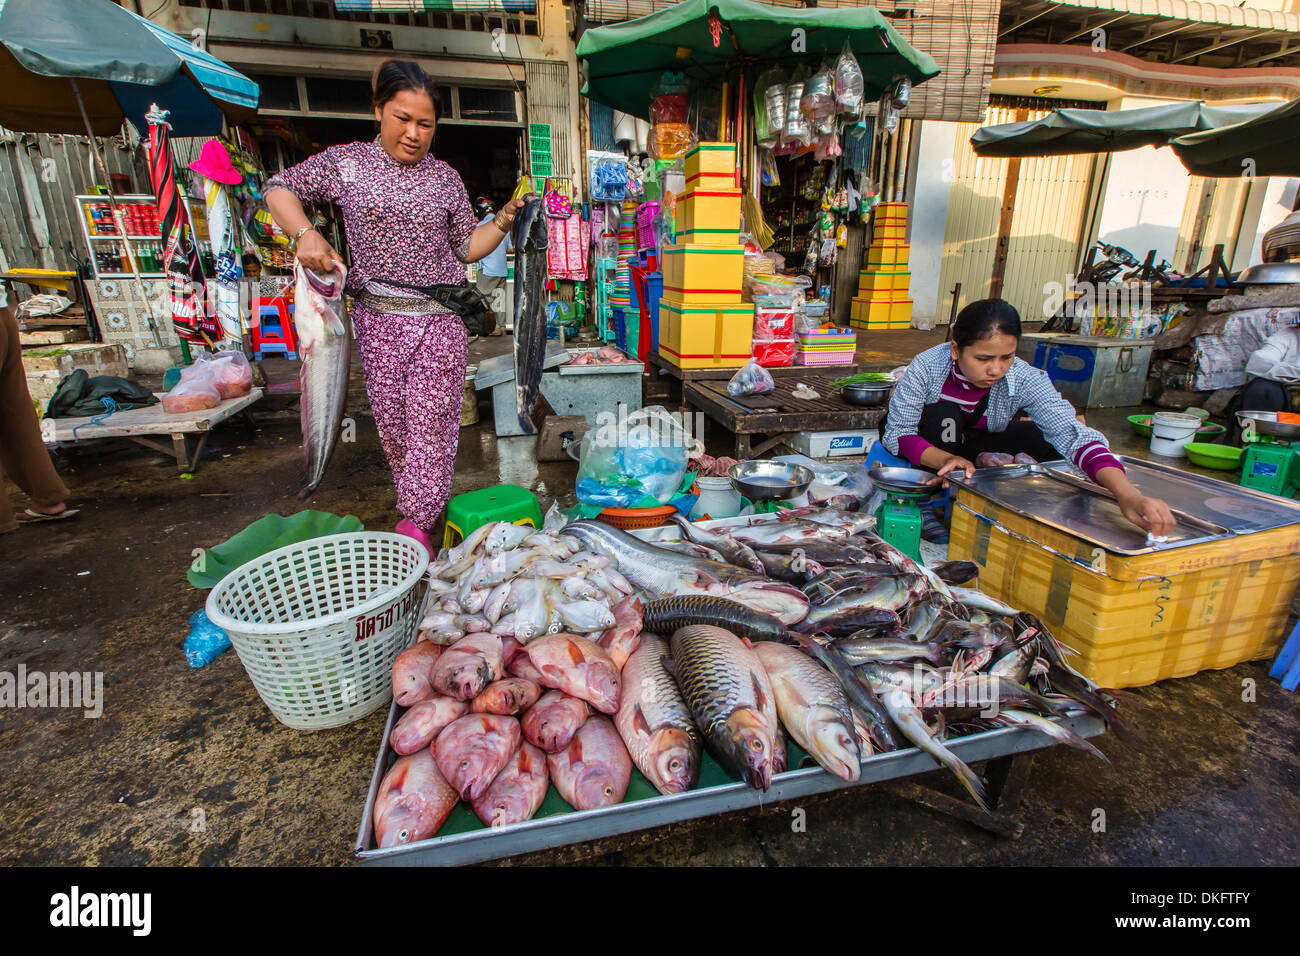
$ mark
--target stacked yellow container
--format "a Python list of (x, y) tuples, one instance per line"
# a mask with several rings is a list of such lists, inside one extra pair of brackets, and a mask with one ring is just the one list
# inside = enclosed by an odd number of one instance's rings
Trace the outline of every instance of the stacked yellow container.
[(659, 354), (668, 361), (682, 369), (742, 367), (750, 357), (753, 322), (753, 304), (742, 302), (744, 247), (739, 240), (742, 190), (735, 187), (736, 145), (731, 143), (703, 142), (691, 148), (685, 155), (686, 191), (675, 200), (675, 242), (664, 247), (662, 256), (663, 292), (659, 308)]
[(913, 302), (909, 296), (910, 273), (908, 269), (909, 246), (905, 243), (906, 233), (907, 203), (882, 203), (876, 206), (872, 240), (866, 251), (863, 269), (860, 274), (858, 295), (851, 300), (850, 326), (871, 330), (905, 329), (910, 327)]

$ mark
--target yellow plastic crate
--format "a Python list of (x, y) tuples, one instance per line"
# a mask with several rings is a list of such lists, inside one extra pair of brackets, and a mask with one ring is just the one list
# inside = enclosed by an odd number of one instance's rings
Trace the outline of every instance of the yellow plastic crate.
[(702, 229), (727, 229), (738, 237), (733, 241), (738, 242), (742, 191), (736, 187), (688, 190), (676, 201), (675, 214), (675, 232), (686, 233)]
[(1300, 525), (1139, 556), (1107, 554), (1074, 537), (1006, 509), (959, 487), (953, 509), (949, 558), (971, 560), (981, 567), (978, 585), (982, 591), (1041, 617), (1056, 637), (1081, 653), (1069, 662), (1101, 687), (1137, 686), (1274, 656), (1281, 641), (1300, 570)]
[(754, 306), (746, 303), (718, 302), (703, 305), (683, 303), (666, 292), (659, 305), (659, 354), (677, 367), (685, 369), (714, 368), (739, 368), (749, 360), (751, 352)]
[(910, 272), (905, 271), (893, 272), (871, 272), (865, 271), (860, 273), (858, 294), (863, 298), (895, 298), (895, 293), (902, 293), (904, 297), (910, 288)]
[(880, 243), (899, 243), (906, 239), (906, 226), (904, 222), (895, 223), (877, 221), (873, 227), (872, 234), (873, 242)]
[(713, 174), (724, 173), (734, 178), (737, 165), (736, 152), (736, 143), (702, 142), (687, 150), (684, 161), (685, 175), (688, 184), (693, 177), (703, 173)]
[(679, 242), (664, 247), (661, 263), (664, 292), (683, 302), (740, 302), (742, 297), (744, 247), (739, 245), (721, 246)]
[(874, 212), (877, 217), (883, 216), (890, 217), (899, 217), (906, 218), (908, 211), (909, 204), (905, 202), (884, 202), (877, 204), (874, 208)]
[(905, 328), (910, 327), (912, 300), (905, 299), (897, 300), (890, 299), (854, 297), (851, 302), (850, 319), (873, 324), (869, 327), (886, 328)]
[(874, 242), (868, 246), (865, 261), (868, 271), (876, 269), (885, 269), (891, 271), (907, 268), (910, 246), (906, 244), (883, 244)]

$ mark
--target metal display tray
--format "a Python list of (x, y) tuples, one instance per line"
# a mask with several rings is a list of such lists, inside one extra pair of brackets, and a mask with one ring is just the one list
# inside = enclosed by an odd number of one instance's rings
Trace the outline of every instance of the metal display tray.
[[(504, 827), (491, 827), (429, 839), (404, 846), (379, 849), (373, 845), (373, 813), (378, 789), (390, 764), (388, 741), (399, 708), (393, 703), (390, 711), (375, 764), (353, 853), (362, 865), (409, 866), (447, 866), (471, 864), (621, 835), (703, 817), (762, 806), (809, 795), (863, 786), (941, 769), (936, 760), (914, 747), (870, 757), (862, 761), (860, 780), (848, 783), (816, 766), (794, 769), (775, 775), (770, 789), (764, 793), (740, 781), (669, 796), (659, 795), (594, 810), (559, 813)], [(968, 764), (1056, 746), (1055, 740), (1029, 728), (1003, 728), (946, 741), (949, 750)], [(1093, 737), (1105, 732), (1102, 720), (1089, 714), (1062, 719), (1061, 723), (1082, 737)]]
[(1113, 554), (1124, 556), (1137, 556), (1224, 539), (1234, 535), (1230, 529), (1171, 506), (1177, 526), (1167, 542), (1149, 543), (1145, 534), (1124, 518), (1113, 496), (1103, 488), (1070, 473), (1041, 465), (1011, 465), (980, 469), (970, 478), (955, 473), (948, 476), (954, 484), (1003, 508), (1057, 530)]
[[(1205, 476), (1194, 474), (1163, 464), (1125, 456), (1120, 456), (1130, 481), (1145, 495), (1162, 499), (1173, 509), (1222, 525), (1238, 535), (1277, 529), (1300, 522), (1300, 502), (1263, 491)], [(1083, 480), (1083, 474), (1067, 461), (1044, 462), (1043, 467)]]

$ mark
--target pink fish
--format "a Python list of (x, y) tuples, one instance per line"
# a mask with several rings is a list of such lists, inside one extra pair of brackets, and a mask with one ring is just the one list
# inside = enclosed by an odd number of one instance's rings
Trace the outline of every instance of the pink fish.
[(473, 809), (487, 826), (503, 826), (531, 819), (543, 803), (549, 787), (549, 776), (545, 754), (525, 740), (520, 746), (506, 766), (494, 779), (483, 795), (473, 801)]
[(439, 769), (462, 798), (472, 801), (482, 795), (519, 746), (521, 739), (520, 723), (513, 717), (490, 714), (468, 714), (449, 724), (439, 735), (433, 746), (433, 752)]
[(557, 633), (536, 638), (519, 652), (511, 663), (511, 673), (537, 682), (546, 687), (557, 689), (586, 701), (603, 713), (612, 714), (618, 710), (619, 690), (619, 671), (610, 657), (598, 644), (573, 634)]
[(432, 671), (431, 683), (435, 691), (461, 700), (471, 700), (491, 683), (504, 675), (502, 641), (497, 635), (477, 633), (469, 635), (447, 648)]
[(431, 684), (431, 674), (444, 648), (428, 641), (420, 641), (398, 654), (395, 660), (392, 678), (394, 699), (399, 706), (409, 706), (436, 696)]
[(441, 773), (430, 751), (426, 748), (398, 759), (385, 776), (378, 790), (374, 807), (375, 838), (379, 847), (386, 848), (425, 840), (436, 834), (457, 802), (457, 794)]
[(593, 715), (583, 725), (566, 748), (547, 757), (547, 763), (551, 778), (562, 798), (577, 810), (588, 810), (620, 803), (626, 793), (632, 768), (632, 761), (623, 742), (613, 724), (606, 716)]
[(416, 703), (398, 720), (391, 731), (389, 744), (398, 755), (408, 755), (427, 747), (443, 728), (469, 711), (469, 703), (449, 697), (439, 695)]
[(621, 672), (629, 658), (639, 645), (642, 626), (641, 602), (634, 596), (628, 596), (611, 608), (616, 624), (601, 635), (598, 642), (601, 647), (606, 650), (614, 664)]
[(524, 739), (549, 753), (558, 751), (567, 746), (577, 731), (592, 713), (586, 702), (557, 690), (549, 690), (525, 714), (521, 721)]
[(527, 710), (534, 705), (542, 694), (542, 689), (536, 681), (522, 678), (513, 677), (493, 682), (472, 700), (471, 707), (472, 712), (484, 712), (505, 715), (517, 715)]

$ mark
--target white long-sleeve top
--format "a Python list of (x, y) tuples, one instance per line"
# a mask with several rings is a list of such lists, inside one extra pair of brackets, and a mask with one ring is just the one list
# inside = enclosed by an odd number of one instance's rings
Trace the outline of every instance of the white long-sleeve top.
[(1252, 376), (1289, 384), (1300, 384), (1300, 327), (1290, 327), (1275, 333), (1265, 340), (1264, 344), (1249, 357), (1245, 371)]

